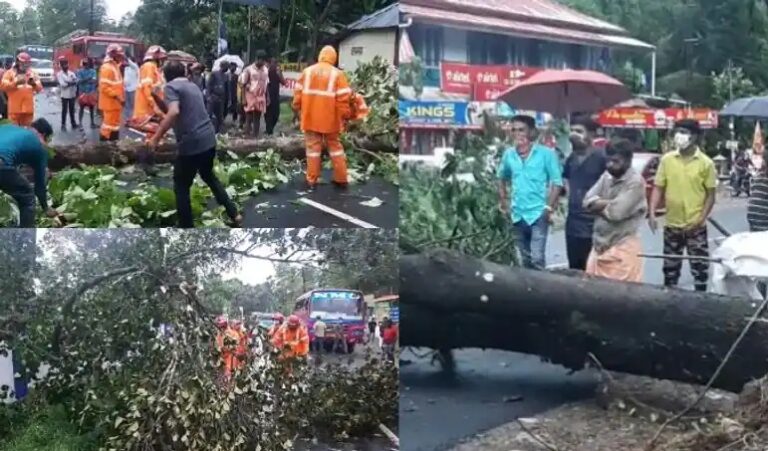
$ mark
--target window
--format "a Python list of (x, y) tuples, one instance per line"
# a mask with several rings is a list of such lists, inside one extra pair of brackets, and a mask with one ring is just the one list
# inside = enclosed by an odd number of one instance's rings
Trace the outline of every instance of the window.
[(501, 65), (510, 63), (510, 56), (512, 43), (511, 39), (504, 35), (498, 35), (479, 32), (470, 32), (468, 35), (469, 64), (496, 64)]
[(586, 69), (586, 64), (587, 48), (583, 46), (576, 44), (569, 44), (567, 47), (567, 62), (568, 68), (575, 69)]
[(546, 42), (541, 42), (539, 45), (539, 50), (542, 66), (548, 69), (563, 69), (568, 66), (567, 49), (567, 45), (558, 43)]
[(418, 56), (422, 58), (423, 64), (427, 67), (438, 67), (443, 58), (443, 29), (439, 27), (419, 25), (414, 25), (412, 30), (409, 34), (415, 51)]
[(363, 47), (357, 46), (359, 47), (352, 47), (351, 50), (351, 55), (356, 56), (364, 55), (363, 54)]

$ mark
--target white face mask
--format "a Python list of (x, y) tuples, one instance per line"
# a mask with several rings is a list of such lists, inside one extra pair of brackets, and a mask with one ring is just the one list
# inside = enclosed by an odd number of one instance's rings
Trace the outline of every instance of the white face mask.
[(674, 140), (675, 146), (679, 149), (684, 149), (688, 147), (691, 141), (691, 136), (687, 134), (681, 133), (676, 133), (674, 136)]

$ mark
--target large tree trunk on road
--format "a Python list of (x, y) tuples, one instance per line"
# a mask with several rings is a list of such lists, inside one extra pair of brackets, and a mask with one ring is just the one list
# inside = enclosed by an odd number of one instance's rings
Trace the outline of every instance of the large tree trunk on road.
[[(442, 349), (465, 348), (493, 348), (539, 355), (550, 361), (575, 370), (583, 367), (588, 353), (593, 353), (608, 370), (701, 384), (708, 380), (757, 307), (752, 301), (710, 294), (668, 289), (651, 285), (625, 283), (589, 277), (581, 273), (545, 272), (498, 265), (447, 251), (404, 256), (400, 260), (402, 345)], [(744, 383), (768, 373), (768, 323), (758, 321), (753, 326), (714, 384), (718, 388), (739, 391)]]
[[(49, 162), (49, 166), (53, 171), (82, 164), (93, 165), (109, 165), (118, 166), (136, 163), (138, 159), (138, 152), (147, 146), (141, 141), (124, 140), (117, 142), (89, 142), (72, 145), (55, 146), (55, 157)], [(256, 139), (230, 139), (228, 149), (242, 158), (252, 153), (272, 149), (281, 153), (285, 159), (305, 158), (305, 148), (303, 134), (283, 137), (268, 137)], [(176, 157), (177, 146), (175, 142), (166, 142), (154, 153), (155, 163), (171, 163)], [(371, 151), (392, 152), (393, 150), (374, 141), (366, 140), (356, 141), (356, 145)]]

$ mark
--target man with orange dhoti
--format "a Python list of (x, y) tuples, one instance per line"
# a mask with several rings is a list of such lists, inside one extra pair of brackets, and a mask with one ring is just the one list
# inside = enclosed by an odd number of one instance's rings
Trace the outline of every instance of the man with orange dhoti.
[(643, 275), (642, 247), (638, 230), (645, 218), (647, 210), (647, 203), (645, 191), (645, 181), (641, 175), (632, 169), (632, 144), (627, 140), (619, 140), (608, 145), (606, 152), (606, 171), (592, 188), (585, 194), (584, 208), (596, 215), (593, 233), (593, 248), (588, 259), (586, 272), (591, 275), (627, 282), (641, 282)]
[(294, 88), (293, 109), (299, 112), (301, 129), (305, 136), (307, 167), (306, 181), (310, 190), (315, 188), (320, 178), (322, 163), (322, 150), (327, 147), (333, 166), (333, 183), (341, 187), (346, 187), (348, 183), (347, 161), (340, 139), (340, 135), (344, 128), (343, 124), (351, 119), (351, 106), (352, 90), (343, 71), (335, 67), (337, 60), (337, 52), (332, 46), (324, 46), (319, 55), (318, 62), (303, 71)]
[(102, 113), (103, 119), (100, 132), (101, 141), (118, 141), (123, 108), (125, 104), (125, 89), (121, 66), (125, 58), (125, 53), (121, 45), (111, 44), (107, 47), (106, 58), (99, 69), (98, 94), (98, 108)]

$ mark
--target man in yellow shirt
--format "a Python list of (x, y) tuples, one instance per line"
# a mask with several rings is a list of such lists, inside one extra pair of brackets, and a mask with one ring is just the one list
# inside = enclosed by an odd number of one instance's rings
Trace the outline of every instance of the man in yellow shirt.
[[(664, 255), (682, 255), (685, 249), (689, 256), (709, 257), (707, 226), (707, 221), (714, 204), (717, 179), (714, 162), (698, 148), (697, 142), (701, 134), (699, 123), (694, 120), (682, 120), (675, 124), (673, 136), (676, 150), (665, 154), (661, 159), (655, 180), (655, 186), (652, 194), (649, 215), (649, 225), (654, 234), (657, 228), (655, 213), (662, 197), (666, 199), (666, 221), (664, 229)], [(690, 265), (696, 291), (706, 291), (708, 279), (709, 263), (704, 260), (691, 260)], [(665, 286), (671, 287), (678, 285), (682, 264), (682, 259), (664, 259), (663, 267)]]

